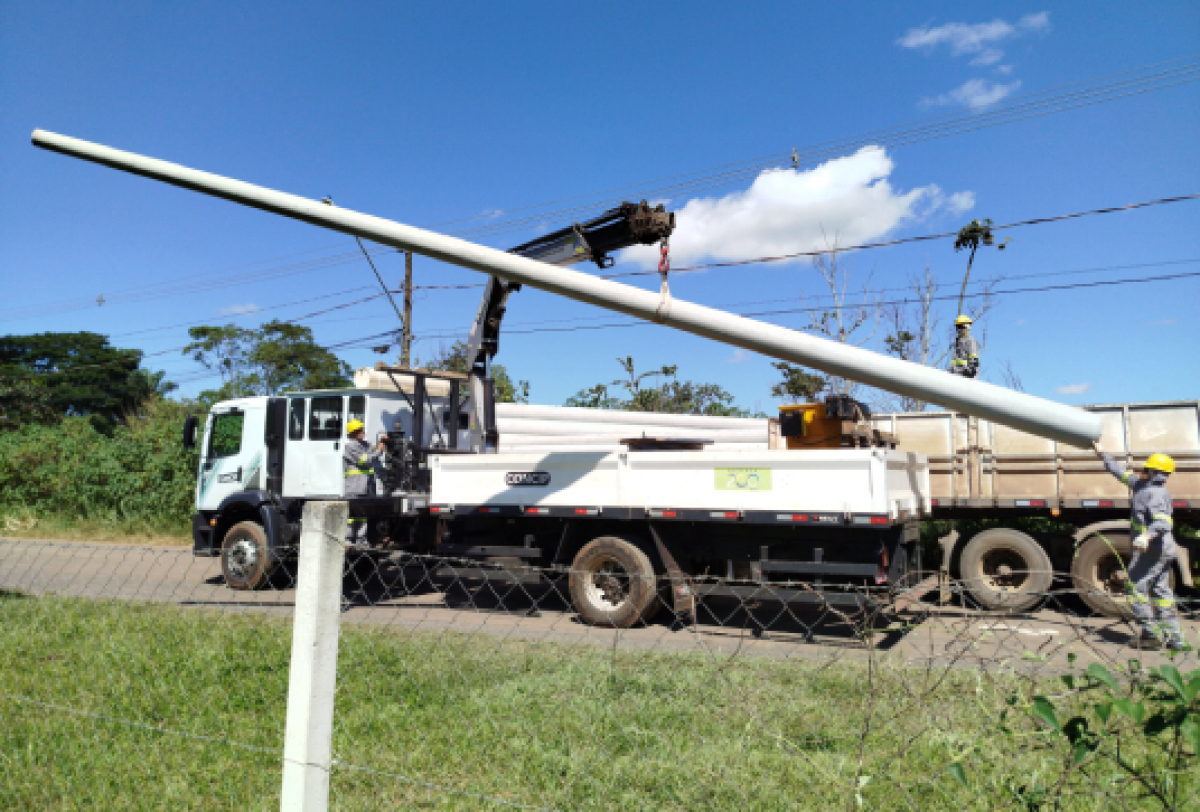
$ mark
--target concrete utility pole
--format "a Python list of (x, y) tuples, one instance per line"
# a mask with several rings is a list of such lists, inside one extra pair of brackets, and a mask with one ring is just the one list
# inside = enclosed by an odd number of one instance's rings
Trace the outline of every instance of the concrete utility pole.
[(412, 251), (405, 251), (405, 277), (404, 282), (403, 319), (404, 333), (402, 338), (401, 367), (411, 368), (412, 307), (412, 271), (413, 255)]

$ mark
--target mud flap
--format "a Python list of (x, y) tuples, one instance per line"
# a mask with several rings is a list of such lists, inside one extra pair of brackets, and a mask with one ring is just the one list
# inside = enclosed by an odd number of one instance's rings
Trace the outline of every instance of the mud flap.
[(695, 594), (689, 580), (678, 565), (676, 561), (652, 524), (649, 527), (661, 560), (666, 570), (670, 584), (673, 611), (679, 622), (694, 623), (696, 619), (695, 604)]

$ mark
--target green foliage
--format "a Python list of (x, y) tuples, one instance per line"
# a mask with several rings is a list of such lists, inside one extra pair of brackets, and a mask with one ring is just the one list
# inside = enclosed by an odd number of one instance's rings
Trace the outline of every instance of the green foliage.
[(51, 424), (62, 418), (51, 401), (50, 392), (42, 380), (34, 376), (0, 377), (0, 432), (11, 431), (26, 425), (43, 424)]
[[(57, 417), (86, 417), (100, 430), (108, 432), (124, 418), (125, 413), (139, 406), (147, 397), (172, 385), (163, 383), (163, 373), (152, 373), (139, 369), (142, 356), (141, 350), (121, 349), (110, 346), (106, 337), (91, 332), (0, 336), (0, 406), (10, 427), (28, 422), (45, 423), (51, 413)], [(33, 400), (28, 407), (18, 405), (24, 393)]]
[(57, 425), (26, 425), (21, 432), (0, 433), (0, 515), (21, 517), (66, 516), (93, 522), (140, 522), (147, 530), (168, 529), (176, 532), (189, 525), (198, 456), (182, 447), (181, 430), (187, 411), (185, 405), (163, 400), (149, 400), (140, 416), (133, 416), (107, 434), (99, 432), (87, 418), (67, 418)]
[(201, 400), (207, 402), (232, 398), (279, 394), (286, 391), (349, 387), (351, 368), (328, 350), (315, 344), (310, 327), (273, 320), (257, 329), (240, 328), (235, 325), (193, 327), (188, 330), (193, 340), (183, 351), (206, 368), (220, 374), (223, 382), (221, 389), (202, 393)]
[[(1074, 653), (1068, 657), (1072, 671), (1061, 676), (1061, 692), (1028, 696), (1018, 690), (1008, 698), (1009, 708), (1000, 714), (999, 732), (1010, 740), (1015, 755), (1027, 750), (1051, 759), (1050, 768), (1026, 781), (1010, 781), (1007, 791), (1027, 809), (1060, 808), (1064, 801), (1099, 786), (1119, 789), (1129, 801), (1149, 802), (1155, 808), (1174, 809), (1195, 790), (1194, 780), (1200, 771), (1200, 668), (1185, 676), (1172, 663), (1146, 669), (1134, 659), (1119, 676), (1097, 661), (1080, 670)], [(1010, 712), (1023, 710), (1036, 723), (1032, 733), (1022, 729)]]
[[(449, 349), (444, 346), (426, 362), (413, 361), (413, 368), (424, 368), (433, 371), (446, 371), (466, 374), (470, 372), (466, 354), (467, 346), (464, 341), (458, 340)], [(492, 364), (489, 370), (494, 383), (496, 401), (502, 403), (520, 403), (527, 404), (529, 400), (529, 382), (524, 380), (514, 382), (504, 365)]]
[(209, 440), (212, 456), (217, 457), (231, 456), (238, 453), (241, 447), (245, 415), (241, 413), (224, 413), (215, 415), (213, 419), (211, 435)]
[[(581, 390), (567, 400), (565, 405), (589, 408), (616, 409), (635, 411), (724, 416), (749, 416), (749, 412), (734, 405), (734, 396), (716, 384), (705, 384), (676, 380), (678, 367), (673, 365), (638, 374), (635, 370), (634, 360), (630, 357), (616, 359), (626, 373), (625, 378)], [(665, 379), (659, 387), (644, 386), (645, 379), (654, 377)], [(611, 394), (608, 387), (620, 387), (626, 390), (628, 397), (624, 398)]]
[(995, 240), (992, 231), (993, 223), (991, 219), (986, 218), (982, 220), (973, 220), (959, 231), (954, 244), (955, 252), (969, 248), (973, 251), (977, 249), (979, 245), (992, 246)]
[(828, 386), (829, 382), (825, 377), (808, 373), (802, 367), (786, 362), (779, 361), (771, 363), (773, 367), (780, 371), (783, 377), (783, 381), (772, 386), (770, 391), (771, 397), (784, 398), (788, 403), (815, 402), (816, 396)]

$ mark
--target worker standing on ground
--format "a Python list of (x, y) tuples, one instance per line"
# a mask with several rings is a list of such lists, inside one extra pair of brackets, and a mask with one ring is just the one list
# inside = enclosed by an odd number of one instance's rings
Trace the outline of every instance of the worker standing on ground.
[(977, 378), (979, 369), (979, 345), (977, 341), (970, 333), (970, 327), (973, 321), (969, 316), (961, 315), (955, 320), (956, 330), (956, 335), (950, 369), (951, 374), (969, 378)]
[[(362, 421), (355, 419), (347, 424), (347, 440), (342, 456), (343, 470), (345, 482), (344, 493), (346, 497), (365, 496), (373, 495), (375, 490), (375, 467), (380, 461), (384, 447), (385, 435), (381, 436), (378, 446), (374, 451), (365, 440), (365, 428)], [(348, 520), (347, 543), (353, 547), (367, 547), (368, 518), (351, 516)]]
[(1136, 642), (1141, 647), (1157, 647), (1165, 643), (1172, 651), (1185, 648), (1174, 598), (1170, 585), (1170, 571), (1178, 554), (1173, 534), (1172, 499), (1164, 484), (1175, 468), (1173, 458), (1161, 453), (1154, 453), (1148, 459), (1139, 476), (1124, 468), (1093, 443), (1094, 448), (1108, 471), (1129, 487), (1132, 493), (1131, 531), (1133, 535), (1132, 554), (1127, 571), (1128, 581), (1126, 586), (1131, 609), (1143, 632)]

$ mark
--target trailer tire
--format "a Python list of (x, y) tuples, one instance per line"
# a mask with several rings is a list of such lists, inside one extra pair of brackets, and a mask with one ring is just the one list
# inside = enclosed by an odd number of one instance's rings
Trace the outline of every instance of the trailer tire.
[(995, 611), (1020, 612), (1029, 610), (1042, 601), (1052, 584), (1053, 575), (1051, 562), (1046, 552), (1037, 541), (1022, 532), (1009, 528), (992, 528), (975, 535), (964, 548), (960, 560), (960, 571), (965, 587), (972, 598), (984, 608)]
[(590, 625), (613, 628), (627, 628), (639, 622), (648, 622), (661, 606), (658, 594), (657, 578), (651, 561), (643, 550), (626, 540), (611, 536), (603, 536), (593, 540), (583, 547), (574, 559), (569, 578), (569, 589), (574, 606), (582, 621)]
[[(1128, 529), (1090, 535), (1080, 546), (1072, 563), (1071, 572), (1073, 583), (1084, 603), (1099, 615), (1113, 618), (1130, 619), (1134, 616), (1129, 608), (1125, 590), (1128, 562), (1132, 554), (1132, 544)], [(1173, 566), (1168, 574), (1170, 587), (1175, 589), (1175, 572)]]
[(227, 585), (233, 590), (258, 590), (267, 586), (277, 565), (271, 558), (267, 535), (261, 524), (251, 521), (244, 521), (232, 526), (224, 537), (220, 558), (222, 574)]

